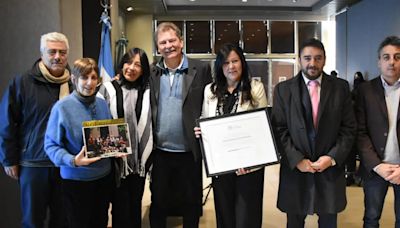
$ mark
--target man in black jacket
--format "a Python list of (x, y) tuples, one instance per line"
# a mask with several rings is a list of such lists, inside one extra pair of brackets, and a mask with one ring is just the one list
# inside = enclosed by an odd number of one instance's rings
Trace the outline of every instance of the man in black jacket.
[(359, 87), (356, 99), (356, 110), (358, 126), (357, 144), (361, 160), (360, 172), (363, 179), (363, 185), (365, 197), (364, 227), (379, 227), (379, 223), (385, 199), (389, 186), (393, 186), (395, 198), (395, 208), (396, 220), (395, 227), (400, 227), (400, 160), (399, 139), (400, 129), (399, 122), (400, 114), (398, 110), (400, 97), (400, 37), (392, 36), (386, 38), (380, 45), (378, 51), (378, 64), (381, 74), (373, 80), (364, 83)]
[[(199, 219), (201, 212), (202, 188), (201, 157), (199, 144), (194, 135), (195, 120), (200, 117), (203, 99), (203, 93), (205, 85), (211, 82), (211, 71), (208, 65), (197, 60), (189, 59), (182, 52), (184, 42), (180, 30), (174, 23), (164, 22), (158, 26), (155, 36), (158, 49), (162, 56), (161, 60), (152, 67), (150, 78), (152, 114), (156, 148), (153, 154), (153, 162), (151, 192), (150, 224), (152, 228), (166, 227), (166, 216), (171, 215), (171, 210), (175, 209), (176, 215), (183, 215), (183, 221), (184, 227), (198, 227)], [(177, 209), (171, 207), (177, 205)], [(177, 198), (170, 196), (178, 196)]]
[(61, 33), (54, 32), (42, 35), (40, 47), (41, 58), (35, 62), (32, 68), (21, 76), (17, 76), (11, 81), (2, 98), (0, 105), (0, 161), (7, 175), (19, 182), (21, 190), (22, 222), (22, 227), (42, 228), (46, 219), (47, 209), (50, 209), (49, 227), (66, 227), (66, 222), (61, 203), (59, 171), (49, 159), (44, 151), (43, 144), (48, 119), (53, 104), (63, 97), (69, 94), (71, 88), (69, 72), (67, 68), (67, 61), (69, 46), (67, 38)]
[(346, 189), (343, 165), (351, 148), (356, 131), (356, 123), (352, 106), (350, 90), (347, 81), (329, 76), (322, 71), (325, 64), (325, 50), (323, 45), (319, 40), (309, 39), (301, 46), (299, 52), (299, 58), (301, 70), (294, 78), (280, 83), (275, 87), (272, 114), (272, 123), (275, 130), (275, 135), (282, 156), (280, 170), (280, 179), (278, 197), (278, 208), (287, 214), (287, 228), (293, 228), (304, 227), (304, 222), (307, 215), (317, 214), (319, 218), (318, 222), (320, 228), (337, 228), (337, 214), (345, 209), (346, 203)]

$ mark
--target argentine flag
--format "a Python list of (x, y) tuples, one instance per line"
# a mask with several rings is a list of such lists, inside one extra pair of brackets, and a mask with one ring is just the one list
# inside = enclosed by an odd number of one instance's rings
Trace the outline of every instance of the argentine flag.
[(103, 12), (103, 13), (101, 17), (102, 26), (101, 39), (101, 46), (98, 63), (99, 68), (100, 72), (100, 76), (102, 77), (103, 82), (105, 82), (110, 81), (113, 76), (114, 78), (114, 70), (112, 61), (111, 46), (110, 36), (111, 26), (110, 18), (106, 12)]

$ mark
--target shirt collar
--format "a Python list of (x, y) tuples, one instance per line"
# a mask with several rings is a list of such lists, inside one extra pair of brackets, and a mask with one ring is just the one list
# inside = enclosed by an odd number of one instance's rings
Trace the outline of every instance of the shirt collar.
[(398, 87), (396, 88), (400, 87), (400, 79), (397, 80), (393, 85), (389, 85), (384, 79), (382, 75), (380, 76), (382, 83), (382, 84), (385, 89), (390, 87), (394, 88), (392, 87)]
[[(305, 76), (303, 72), (302, 71), (302, 76), (304, 81), (307, 86), (309, 84), (307, 83), (311, 80), (309, 79)], [(314, 79), (318, 81), (319, 85), (321, 85), (322, 78), (322, 74), (316, 79)]]
[(188, 59), (186, 55), (184, 54), (182, 54), (182, 58), (180, 63), (178, 67), (174, 69), (171, 69), (167, 68), (163, 57), (157, 64), (157, 67), (161, 68), (163, 70), (178, 71), (176, 70), (183, 71), (184, 71), (188, 69)]

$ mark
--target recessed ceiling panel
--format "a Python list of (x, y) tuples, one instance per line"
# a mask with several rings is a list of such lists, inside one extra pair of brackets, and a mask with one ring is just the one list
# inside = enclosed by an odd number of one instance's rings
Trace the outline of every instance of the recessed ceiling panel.
[(164, 0), (167, 6), (224, 6), (249, 6), (272, 7), (311, 7), (320, 0), (247, 0), (245, 3), (241, 0), (194, 0), (196, 1), (190, 0)]

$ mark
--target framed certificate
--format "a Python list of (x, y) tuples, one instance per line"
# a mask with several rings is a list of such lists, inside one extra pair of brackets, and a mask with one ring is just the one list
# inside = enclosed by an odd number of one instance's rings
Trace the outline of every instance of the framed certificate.
[(207, 176), (214, 176), (223, 174), (233, 172), (240, 168), (245, 168), (249, 169), (278, 163), (279, 159), (268, 116), (265, 109), (257, 109), (253, 110), (220, 116), (201, 119), (196, 120), (201, 129), (201, 148), (205, 164)]

